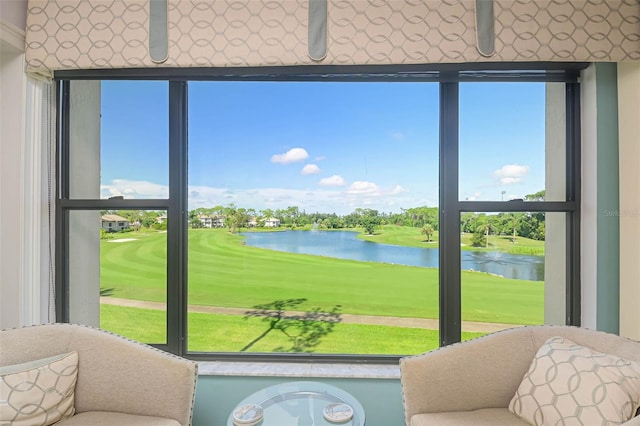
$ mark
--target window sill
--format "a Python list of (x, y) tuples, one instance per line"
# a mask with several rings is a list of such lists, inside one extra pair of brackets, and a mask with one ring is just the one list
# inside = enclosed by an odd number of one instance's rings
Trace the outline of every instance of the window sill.
[(316, 364), (304, 363), (272, 363), (208, 361), (199, 363), (199, 369), (198, 374), (202, 376), (239, 376), (264, 377), (345, 378), (370, 379), (400, 379), (399, 365), (371, 364), (356, 365), (350, 364), (326, 364), (320, 363)]

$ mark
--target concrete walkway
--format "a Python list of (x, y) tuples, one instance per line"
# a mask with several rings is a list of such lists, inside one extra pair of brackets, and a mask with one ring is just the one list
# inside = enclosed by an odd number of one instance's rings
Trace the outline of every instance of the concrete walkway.
[[(437, 330), (440, 322), (436, 319), (412, 318), (366, 315), (340, 314), (341, 322), (344, 323), (370, 325), (379, 325)], [(153, 302), (107, 297), (101, 297), (100, 302), (104, 304), (138, 308), (162, 310), (166, 310), (166, 304), (159, 302)], [(189, 305), (188, 310), (195, 313), (219, 314), (243, 316), (252, 309), (246, 308), (237, 308), (197, 305)], [(498, 331), (517, 326), (513, 324), (508, 324), (462, 321), (462, 331), (471, 332), (479, 332), (486, 333)], [(299, 311), (286, 311), (286, 315), (301, 315), (305, 312)]]

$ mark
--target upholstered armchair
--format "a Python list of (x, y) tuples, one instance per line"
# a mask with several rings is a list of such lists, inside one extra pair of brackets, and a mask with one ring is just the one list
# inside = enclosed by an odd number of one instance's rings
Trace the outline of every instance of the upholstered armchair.
[[(78, 364), (59, 367), (48, 367), (61, 377), (56, 381), (62, 383), (77, 372), (74, 389), (70, 390), (74, 395), (61, 420), (54, 423), (66, 426), (103, 426), (126, 425), (167, 426), (186, 426), (191, 424), (194, 397), (197, 378), (197, 363), (92, 327), (67, 324), (46, 324), (0, 331), (0, 369), (35, 360), (47, 359), (64, 354), (71, 354)], [(3, 373), (2, 382), (3, 416), (8, 415), (11, 409), (17, 409), (10, 399), (25, 397), (17, 394), (25, 388), (16, 379), (12, 383), (10, 376)], [(38, 420), (38, 424), (51, 424), (49, 413), (43, 413), (49, 420)], [(36, 375), (45, 375), (40, 371)]]
[[(530, 326), (510, 329), (438, 349), (421, 355), (403, 358), (400, 363), (405, 414), (407, 426), (464, 426), (526, 425), (530, 424), (512, 412), (522, 407), (511, 402), (517, 392), (524, 392), (520, 386), (525, 374), (529, 375), (534, 357), (539, 361), (539, 350), (551, 337), (558, 336), (579, 345), (607, 354), (613, 354), (631, 361), (630, 365), (636, 372), (640, 361), (640, 343), (616, 335), (574, 327), (556, 326)], [(640, 426), (640, 417), (635, 417), (623, 424), (627, 426)], [(632, 380), (631, 386), (640, 391), (640, 378)], [(557, 370), (550, 369), (547, 376), (552, 376)], [(580, 389), (585, 384), (581, 383), (573, 387)], [(552, 395), (548, 401), (549, 405), (554, 401)], [(639, 403), (636, 398), (634, 411)]]

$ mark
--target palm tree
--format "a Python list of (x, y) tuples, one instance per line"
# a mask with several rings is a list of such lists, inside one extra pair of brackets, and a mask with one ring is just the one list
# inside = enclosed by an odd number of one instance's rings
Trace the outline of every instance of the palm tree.
[(426, 224), (422, 229), (421, 233), (425, 235), (427, 239), (427, 242), (430, 242), (434, 231), (433, 227), (429, 224)]

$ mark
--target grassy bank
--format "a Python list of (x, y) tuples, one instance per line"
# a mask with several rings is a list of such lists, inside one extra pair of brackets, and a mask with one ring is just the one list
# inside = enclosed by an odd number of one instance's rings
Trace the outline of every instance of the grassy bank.
[[(387, 244), (426, 248), (438, 248), (438, 233), (436, 230), (431, 237), (431, 241), (427, 241), (425, 235), (421, 233), (421, 229), (419, 228), (391, 225), (386, 225), (381, 227), (372, 235), (367, 235), (362, 233), (357, 237), (367, 241)], [(464, 233), (461, 237), (462, 250), (485, 251), (498, 251), (511, 254), (526, 255), (544, 255), (544, 248), (545, 242), (530, 239), (522, 237), (516, 237), (515, 243), (511, 236), (497, 235), (490, 235), (488, 241), (488, 247), (473, 247), (471, 243), (472, 234)]]

